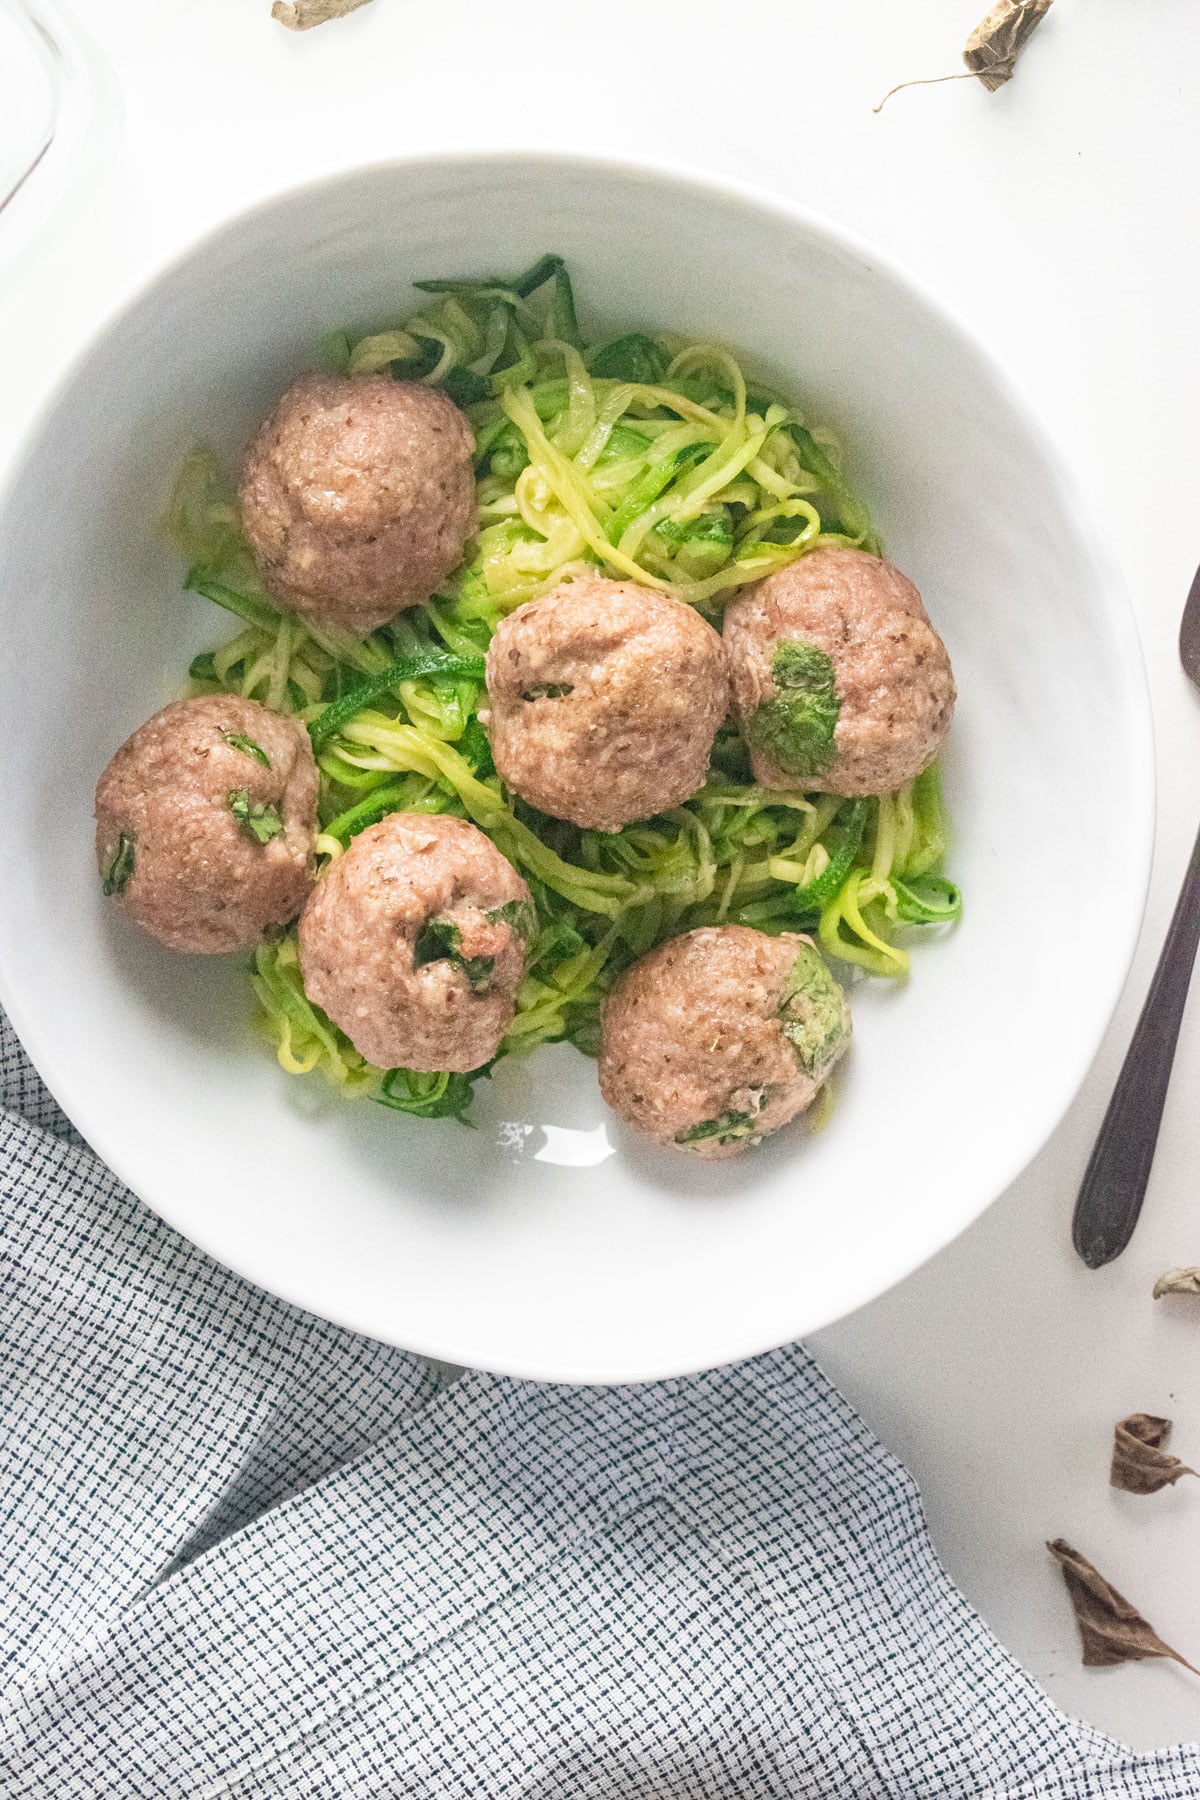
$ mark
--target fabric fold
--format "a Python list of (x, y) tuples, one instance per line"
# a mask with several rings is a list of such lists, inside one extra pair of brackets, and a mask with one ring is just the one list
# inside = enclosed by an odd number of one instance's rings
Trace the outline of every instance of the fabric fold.
[(1140, 1757), (1064, 1716), (998, 1645), (937, 1564), (912, 1482), (798, 1347), (688, 1379), (620, 1389), (546, 1387), (472, 1372), (444, 1391), (421, 1359), (347, 1334), (253, 1289), (178, 1238), (63, 1134), (11, 1037), (0, 1039), (2, 1090), (43, 1120), (0, 1119), (4, 1540), (0, 1592), (6, 1670), (0, 1702), (0, 1766), (6, 1796), (376, 1800), (389, 1795), (546, 1800), (834, 1800), (1180, 1800), (1200, 1796), (1200, 1749), (1193, 1745)]

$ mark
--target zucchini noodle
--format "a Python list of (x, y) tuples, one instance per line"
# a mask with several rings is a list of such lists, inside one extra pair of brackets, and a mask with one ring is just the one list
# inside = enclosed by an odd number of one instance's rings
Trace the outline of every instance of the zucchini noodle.
[[(501, 1057), (563, 1039), (595, 1054), (601, 1000), (625, 966), (666, 937), (699, 925), (728, 922), (813, 933), (831, 957), (868, 977), (904, 978), (919, 930), (953, 923), (962, 912), (959, 891), (940, 872), (948, 841), (936, 767), (895, 793), (862, 800), (757, 788), (740, 737), (728, 723), (718, 734), (704, 790), (668, 814), (606, 835), (546, 818), (501, 788), (477, 711), (484, 700), (483, 657), (496, 624), (516, 607), (585, 572), (630, 578), (696, 605), (712, 620), (738, 587), (783, 567), (821, 544), (880, 548), (865, 508), (844, 477), (835, 439), (748, 375), (723, 345), (638, 333), (588, 342), (580, 337), (570, 280), (560, 258), (547, 256), (515, 280), (427, 281), (418, 313), (366, 335), (333, 334), (324, 341), (324, 360), (338, 372), (392, 374), (441, 386), (466, 411), (475, 433), (479, 529), (459, 570), (435, 595), (362, 641), (282, 612), (264, 590), (241, 530), (236, 502), (214, 458), (198, 450), (183, 462), (165, 524), (190, 564), (184, 584), (234, 616), (237, 633), (190, 664), (190, 692), (245, 694), (307, 723), (320, 769), (318, 856), (340, 856), (357, 833), (394, 811), (449, 812), (478, 824), (526, 877), (540, 922)], [(263, 1028), (290, 1074), (320, 1072), (337, 1087), (415, 1116), (464, 1118), (476, 1077), (373, 1068), (304, 993), (294, 928), (260, 945), (249, 973)]]

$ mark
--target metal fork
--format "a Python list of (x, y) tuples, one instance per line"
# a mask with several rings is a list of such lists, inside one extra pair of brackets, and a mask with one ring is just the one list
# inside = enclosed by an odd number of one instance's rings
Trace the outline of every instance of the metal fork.
[[(1155, 974), (1080, 1188), (1073, 1219), (1073, 1242), (1086, 1265), (1096, 1269), (1117, 1257), (1128, 1244), (1140, 1214), (1152, 1166), (1177, 1040), (1200, 936), (1200, 839), (1198, 835)], [(1186, 601), (1180, 634), (1180, 657), (1187, 676), (1200, 689), (1200, 570), (1196, 572)]]

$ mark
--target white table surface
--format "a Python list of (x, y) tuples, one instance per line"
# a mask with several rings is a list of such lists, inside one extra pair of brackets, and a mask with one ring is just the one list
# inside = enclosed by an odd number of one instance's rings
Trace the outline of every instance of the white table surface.
[[(1200, 702), (1181, 676), (1174, 651), (1179, 611), (1200, 551), (1200, 110), (1200, 7), (1183, 0), (1060, 0), (1026, 53), (1017, 81), (992, 97), (971, 81), (898, 93), (879, 117), (871, 107), (895, 80), (951, 70), (983, 0), (763, 0), (742, 9), (722, 0), (529, 0), (378, 0), (354, 16), (299, 37), (270, 21), (268, 0), (89, 0), (85, 15), (123, 93), (122, 131), (111, 162), (98, 152), (86, 202), (0, 280), (0, 456), (7, 457), (40, 394), (101, 307), (162, 255), (250, 196), (333, 163), (451, 141), (560, 144), (647, 153), (715, 168), (788, 193), (856, 228), (908, 264), (989, 339), (1034, 397), (1107, 517), (1139, 617), (1153, 689), (1161, 782), (1158, 850), (1144, 936), (1125, 998), (1099, 1061), (1070, 1115), (1034, 1167), (971, 1231), (893, 1293), (823, 1334), (814, 1346), (825, 1366), (920, 1481), (934, 1539), (949, 1570), (1008, 1647), (1067, 1710), (1138, 1746), (1200, 1736), (1200, 1680), (1165, 1662), (1084, 1671), (1066, 1598), (1042, 1541), (1062, 1534), (1089, 1555), (1183, 1653), (1200, 1662), (1200, 1481), (1140, 1499), (1106, 1487), (1112, 1422), (1133, 1409), (1173, 1416), (1176, 1452), (1200, 1465), (1200, 1304), (1149, 1299), (1161, 1268), (1199, 1261), (1200, 1004), (1186, 1024), (1144, 1221), (1127, 1255), (1097, 1275), (1074, 1259), (1068, 1236), (1072, 1199), (1153, 963), (1200, 811)], [(1069, 920), (1044, 922), (1071, 955)]]

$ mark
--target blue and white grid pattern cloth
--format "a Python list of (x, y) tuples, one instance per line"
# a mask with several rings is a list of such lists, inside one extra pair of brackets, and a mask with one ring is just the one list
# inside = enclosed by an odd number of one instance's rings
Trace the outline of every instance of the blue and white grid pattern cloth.
[(0, 1415), (0, 1558), (0, 1791), (9, 1799), (383, 1800), (398, 1795), (454, 1800), (975, 1800), (1166, 1800), (1200, 1796), (1200, 1746), (1138, 1756), (1064, 1717), (994, 1641), (936, 1564), (913, 1486), (799, 1349), (691, 1379), (617, 1390), (551, 1388), (470, 1374), (444, 1391), (419, 1359), (334, 1329), (245, 1285), (174, 1235), (127, 1193), (70, 1131), (0, 1019)]

